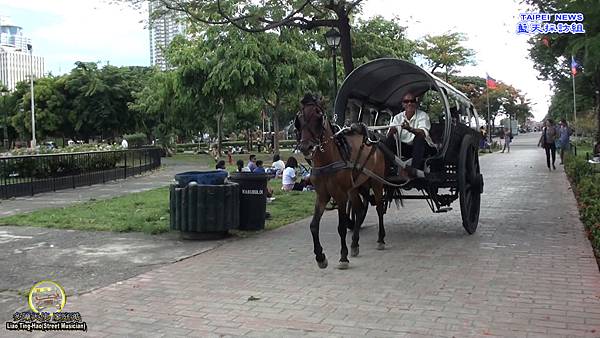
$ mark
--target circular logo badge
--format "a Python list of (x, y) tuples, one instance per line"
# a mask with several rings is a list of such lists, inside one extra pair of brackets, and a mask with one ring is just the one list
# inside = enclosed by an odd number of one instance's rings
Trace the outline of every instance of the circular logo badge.
[(56, 282), (44, 280), (44, 281), (39, 282), (32, 287), (29, 293), (28, 302), (30, 308), (34, 313), (44, 312), (52, 314), (61, 311), (66, 303), (66, 294), (62, 286)]

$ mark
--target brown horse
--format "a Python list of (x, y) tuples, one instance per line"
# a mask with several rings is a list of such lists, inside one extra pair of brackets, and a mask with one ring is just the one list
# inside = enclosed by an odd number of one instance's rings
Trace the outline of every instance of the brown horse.
[[(326, 268), (328, 263), (319, 240), (319, 224), (326, 205), (332, 197), (338, 205), (338, 232), (341, 242), (341, 256), (338, 268), (343, 269), (348, 268), (348, 249), (346, 245), (346, 238), (347, 226), (351, 222), (345, 206), (350, 202), (353, 210), (359, 210), (368, 207), (368, 201), (365, 206), (360, 198), (359, 189), (368, 192), (372, 189), (379, 221), (378, 249), (382, 250), (385, 246), (384, 238), (385, 234), (383, 223), (383, 216), (385, 212), (383, 197), (383, 183), (379, 180), (373, 178), (384, 176), (385, 164), (384, 154), (374, 145), (365, 145), (363, 136), (357, 133), (341, 136), (334, 136), (331, 124), (327, 119), (322, 108), (315, 102), (304, 103), (301, 110), (296, 117), (295, 125), (299, 144), (299, 149), (307, 159), (312, 160), (313, 167), (310, 178), (317, 193), (313, 218), (310, 224), (310, 228), (313, 239), (315, 257), (319, 268)], [(355, 219), (351, 247), (353, 256), (357, 256), (359, 252), (359, 238), (360, 222)]]

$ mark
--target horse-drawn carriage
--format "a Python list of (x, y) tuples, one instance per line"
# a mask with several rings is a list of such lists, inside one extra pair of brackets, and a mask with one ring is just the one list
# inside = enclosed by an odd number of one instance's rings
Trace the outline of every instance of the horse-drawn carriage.
[[(347, 227), (353, 229), (351, 256), (357, 256), (360, 227), (369, 202), (375, 205), (379, 220), (378, 249), (385, 249), (383, 215), (392, 201), (400, 201), (411, 199), (425, 199), (433, 212), (446, 212), (453, 201), (459, 198), (463, 225), (469, 234), (475, 233), (478, 224), (481, 194), (483, 190), (483, 178), (480, 172), (478, 156), (479, 130), (479, 118), (473, 105), (465, 95), (452, 86), (417, 66), (405, 61), (394, 59), (380, 59), (369, 62), (354, 70), (345, 80), (336, 97), (333, 120), (329, 120), (319, 103), (305, 97), (302, 108), (295, 121), (299, 148), (307, 159), (313, 162), (311, 178), (317, 193), (313, 218), (310, 226), (314, 244), (315, 258), (320, 268), (327, 267), (327, 261), (319, 240), (319, 223), (327, 202), (332, 198), (337, 202), (339, 219), (338, 232), (343, 241), (339, 268), (347, 268), (348, 264), (345, 236)], [(407, 92), (420, 98), (421, 108), (427, 112), (431, 125), (427, 136), (432, 144), (431, 153), (426, 156), (422, 171), (411, 167), (411, 158), (402, 155), (398, 141), (395, 153), (383, 141), (393, 116), (400, 112), (403, 100)], [(391, 162), (399, 168), (410, 167), (416, 175), (402, 182), (392, 180), (388, 168)], [(354, 214), (354, 221), (350, 220), (349, 210)]]
[[(450, 204), (459, 198), (463, 226), (469, 234), (474, 233), (478, 224), (480, 204), (480, 195), (483, 190), (483, 178), (480, 172), (478, 157), (479, 130), (479, 118), (473, 105), (465, 95), (449, 84), (417, 66), (405, 61), (394, 59), (379, 59), (363, 65), (352, 72), (345, 80), (337, 96), (335, 103), (335, 116), (344, 125), (359, 122), (367, 124), (370, 130), (387, 130), (393, 114), (401, 108), (401, 101), (404, 95), (409, 92), (420, 98), (422, 107), (429, 115), (431, 122), (430, 136), (436, 146), (436, 153), (426, 159), (424, 169), (419, 178), (400, 185), (387, 185), (386, 193), (387, 200), (425, 199), (433, 212), (445, 212), (451, 210)], [(396, 158), (396, 165), (405, 166), (411, 160), (407, 158)], [(421, 194), (408, 194), (407, 190), (418, 190)]]

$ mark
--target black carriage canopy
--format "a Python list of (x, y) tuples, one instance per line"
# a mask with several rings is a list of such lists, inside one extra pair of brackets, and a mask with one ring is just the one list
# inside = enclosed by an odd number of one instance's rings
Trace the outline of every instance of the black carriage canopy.
[[(434, 75), (411, 63), (398, 59), (385, 58), (371, 61), (355, 69), (345, 80), (336, 97), (334, 111), (337, 116), (337, 123), (345, 124), (349, 100), (357, 100), (363, 104), (367, 104), (399, 111), (403, 108), (401, 102), (404, 95), (409, 92), (419, 96), (430, 90), (434, 90), (439, 92), (450, 101), (455, 101), (464, 109), (469, 111), (461, 111), (461, 115), (467, 115), (469, 120), (474, 116), (477, 122), (477, 116), (472, 104), (466, 96), (455, 88)], [(448, 104), (444, 104), (448, 110)]]

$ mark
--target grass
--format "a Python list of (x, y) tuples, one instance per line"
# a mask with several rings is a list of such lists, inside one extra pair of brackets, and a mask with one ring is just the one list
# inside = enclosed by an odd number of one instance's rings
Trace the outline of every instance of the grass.
[[(45, 209), (26, 214), (0, 218), (0, 225), (14, 225), (83, 230), (126, 232), (142, 232), (152, 234), (157, 234), (169, 231), (169, 193), (168, 186), (144, 192), (131, 194), (106, 200), (92, 201), (67, 207), (59, 208)], [(280, 179), (269, 180), (269, 186), (273, 189), (275, 200), (267, 205), (267, 211), (271, 213), (271, 218), (266, 221), (265, 228), (271, 230), (312, 215), (314, 203), (314, 192), (282, 192)]]
[(168, 187), (103, 200), (87, 202), (71, 206), (59, 208), (43, 209), (30, 213), (11, 216), (0, 219), (0, 225), (17, 225), (67, 229), (104, 231), (127, 232), (142, 232), (154, 234), (169, 231), (169, 208), (168, 201), (169, 197)]

